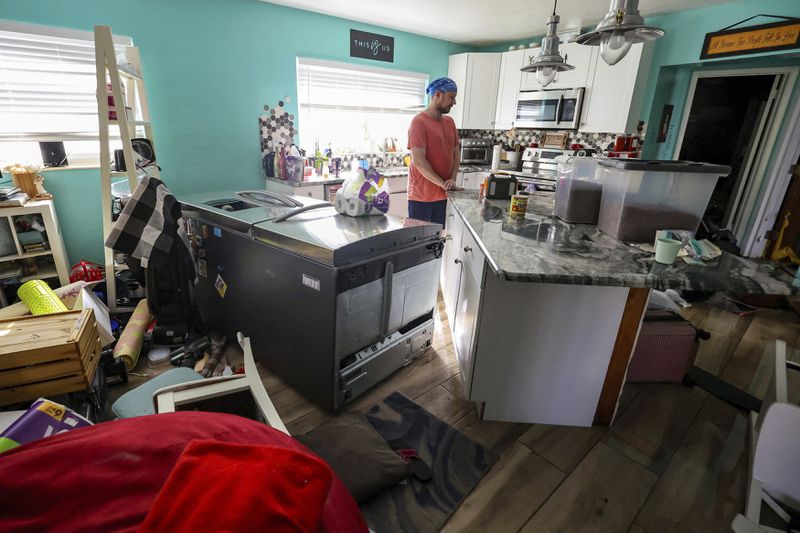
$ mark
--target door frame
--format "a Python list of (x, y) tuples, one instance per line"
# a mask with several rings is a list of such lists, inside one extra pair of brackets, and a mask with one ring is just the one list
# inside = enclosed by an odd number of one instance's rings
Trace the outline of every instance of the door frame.
[(755, 222), (741, 246), (742, 255), (749, 257), (759, 257), (763, 256), (768, 240), (766, 236), (768, 231), (773, 229), (791, 180), (791, 168), (800, 158), (800, 94), (792, 110), (786, 115), (784, 120), (786, 127), (775, 156), (770, 178), (766, 183), (766, 187), (760, 203), (757, 207)]
[[(765, 126), (762, 135), (763, 141), (761, 150), (748, 160), (750, 175), (754, 177), (745, 186), (740, 195), (740, 201), (744, 207), (739, 209), (740, 219), (733, 224), (733, 230), (739, 244), (742, 255), (747, 257), (756, 255), (754, 246), (757, 225), (747, 230), (754, 213), (764, 211), (769, 195), (761, 196), (761, 201), (757, 202), (759, 193), (766, 179), (767, 187), (772, 189), (777, 177), (776, 165), (769, 169), (770, 156), (774, 150), (781, 127), (788, 118), (786, 114), (789, 103), (798, 75), (798, 67), (764, 67), (760, 68), (699, 70), (693, 72), (681, 120), (680, 127), (672, 158), (678, 159), (682, 147), (697, 84), (700, 78), (765, 75), (784, 76), (775, 96), (775, 106), (769, 121)], [(791, 115), (793, 120), (799, 110), (796, 105)], [(783, 188), (783, 194), (788, 184), (788, 179)]]

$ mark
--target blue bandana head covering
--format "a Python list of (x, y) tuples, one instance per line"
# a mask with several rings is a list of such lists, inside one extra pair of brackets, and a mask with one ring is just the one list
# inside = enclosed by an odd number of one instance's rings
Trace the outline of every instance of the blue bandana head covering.
[(432, 96), (437, 92), (447, 93), (448, 92), (457, 92), (457, 86), (454, 80), (447, 77), (443, 77), (431, 81), (426, 89), (426, 93), (430, 96)]

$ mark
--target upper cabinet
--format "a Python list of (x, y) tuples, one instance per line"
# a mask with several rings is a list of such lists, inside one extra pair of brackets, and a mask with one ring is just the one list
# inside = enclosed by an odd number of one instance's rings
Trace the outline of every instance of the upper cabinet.
[(527, 50), (515, 50), (502, 53), (499, 80), (497, 102), (494, 129), (508, 129), (512, 128), (516, 117), (516, 109), (521, 83), (522, 73), (521, 68), (524, 64), (524, 60)]
[(638, 124), (647, 76), (649, 72), (653, 49), (653, 43), (633, 44), (627, 55), (618, 64), (611, 66), (607, 65), (599, 55), (597, 47), (584, 47), (594, 51), (592, 74), (586, 86), (583, 109), (579, 130), (588, 132), (635, 133)]
[(450, 115), (459, 129), (496, 129), (495, 122), (498, 87), (498, 80), (500, 75), (501, 53), (465, 53), (450, 56), (449, 63), (448, 76), (454, 80), (458, 87), (457, 103), (452, 109)]
[[(562, 56), (566, 55), (567, 63), (575, 67), (573, 70), (560, 72), (552, 83), (546, 87), (542, 87), (537, 80), (535, 73), (523, 73), (521, 81), (520, 90), (526, 91), (535, 90), (573, 88), (586, 87), (593, 67), (593, 59), (597, 52), (597, 48), (571, 43), (560, 43), (559, 49)], [(539, 53), (539, 48), (522, 50), (524, 54), (523, 66), (529, 64), (531, 59)]]

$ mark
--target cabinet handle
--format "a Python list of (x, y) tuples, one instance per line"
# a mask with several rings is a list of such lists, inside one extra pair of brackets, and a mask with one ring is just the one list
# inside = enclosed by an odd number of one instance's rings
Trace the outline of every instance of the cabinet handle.
[(467, 246), (465, 247), (464, 248), (464, 252), (471, 252), (472, 250), (472, 248), (468, 246)]
[(452, 235), (446, 235), (445, 237), (445, 241), (448, 241), (453, 239)]
[(463, 262), (459, 259), (455, 259), (454, 262), (456, 264), (460, 264)]

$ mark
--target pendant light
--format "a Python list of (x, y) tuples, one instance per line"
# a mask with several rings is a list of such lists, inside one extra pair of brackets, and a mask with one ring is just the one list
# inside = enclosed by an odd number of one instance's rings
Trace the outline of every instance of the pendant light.
[(566, 57), (562, 58), (559, 52), (559, 38), (556, 34), (558, 25), (560, 19), (556, 12), (557, 0), (556, 0), (554, 6), (553, 14), (548, 18), (547, 25), (547, 34), (542, 40), (542, 44), (538, 55), (530, 60), (530, 64), (525, 66), (521, 70), (524, 72), (536, 72), (537, 81), (544, 87), (548, 86), (555, 78), (558, 72), (572, 70), (576, 67), (566, 63)]
[(666, 33), (662, 29), (646, 25), (638, 10), (638, 0), (611, 0), (609, 11), (603, 20), (599, 22), (594, 30), (578, 36), (576, 42), (580, 44), (592, 46), (600, 46), (600, 54), (604, 61), (611, 66), (618, 63), (628, 52), (633, 44), (652, 40), (662, 37)]

